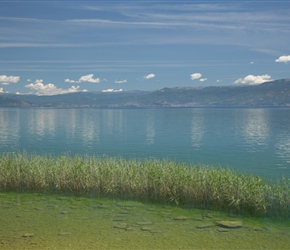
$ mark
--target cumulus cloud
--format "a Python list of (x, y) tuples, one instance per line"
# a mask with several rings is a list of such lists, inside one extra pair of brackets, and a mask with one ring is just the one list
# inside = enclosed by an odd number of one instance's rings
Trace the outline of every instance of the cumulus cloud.
[(82, 76), (79, 80), (79, 82), (87, 82), (94, 83), (98, 83), (100, 82), (100, 78), (93, 78), (94, 76), (94, 74), (87, 74), (89, 75)]
[(259, 75), (257, 76), (253, 75), (249, 75), (243, 78), (240, 78), (233, 83), (237, 84), (241, 84), (252, 85), (256, 85), (261, 84), (265, 82), (272, 81), (271, 76), (267, 74), (263, 75)]
[(280, 56), (279, 58), (274, 61), (277, 62), (284, 62), (285, 63), (290, 62), (290, 55), (286, 55), (288, 56), (285, 55), (284, 56)]
[(126, 78), (125, 80), (115, 80), (115, 83), (119, 84), (126, 83), (127, 82)]
[(78, 79), (80, 80), (75, 81), (77, 80), (73, 80), (68, 78), (64, 80), (67, 83), (76, 83), (87, 82), (94, 83), (98, 83), (102, 80), (99, 78), (94, 78), (94, 74), (87, 74), (89, 75), (82, 76)]
[(106, 90), (102, 90), (102, 92), (122, 92), (123, 90), (122, 89), (116, 90), (112, 89), (108, 89)]
[(201, 82), (203, 82), (207, 80), (207, 78), (202, 78), (198, 80)]
[(3, 93), (4, 92), (3, 88), (0, 88), (0, 93)]
[[(77, 86), (73, 86), (68, 89), (64, 89), (58, 88), (53, 84), (52, 83), (46, 84), (44, 84), (42, 79), (38, 79), (33, 83), (32, 83), (25, 85), (26, 88), (30, 88), (36, 95), (53, 95), (70, 93), (78, 92), (82, 91), (78, 89), (81, 87)], [(81, 90), (84, 92), (87, 90)]]
[(202, 74), (198, 73), (195, 73), (190, 75), (191, 79), (191, 80), (195, 80), (201, 78)]
[(155, 77), (155, 74), (151, 74), (153, 73), (149, 74), (143, 77), (145, 79), (150, 79)]
[(0, 82), (4, 85), (9, 85), (11, 83), (17, 83), (20, 79), (20, 77), (18, 76), (14, 76), (0, 75)]
[(67, 79), (64, 80), (64, 82), (69, 83), (76, 83), (78, 81), (72, 80), (67, 78)]

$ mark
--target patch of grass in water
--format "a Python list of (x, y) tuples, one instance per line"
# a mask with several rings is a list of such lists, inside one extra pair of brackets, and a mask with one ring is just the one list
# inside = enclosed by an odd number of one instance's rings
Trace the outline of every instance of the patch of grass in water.
[(4, 154), (0, 156), (0, 190), (5, 191), (50, 193), (88, 197), (104, 197), (155, 203), (176, 205), (191, 208), (196, 208), (226, 211), (230, 213), (267, 217), (275, 217), (290, 218), (290, 179), (284, 178), (274, 182), (257, 176), (239, 173), (229, 169), (203, 166), (192, 166), (168, 161), (150, 160), (146, 161), (128, 160), (118, 158), (106, 157), (99, 158), (92, 156), (77, 156), (71, 157), (65, 156), (55, 157), (31, 155), (23, 154)]

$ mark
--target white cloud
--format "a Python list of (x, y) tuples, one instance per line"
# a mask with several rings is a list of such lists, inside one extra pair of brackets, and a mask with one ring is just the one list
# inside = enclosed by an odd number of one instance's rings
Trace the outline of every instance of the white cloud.
[(207, 78), (202, 78), (198, 80), (201, 82), (203, 82), (207, 80)]
[(78, 79), (80, 80), (75, 81), (77, 80), (73, 80), (68, 78), (64, 80), (64, 82), (69, 83), (76, 83), (87, 82), (94, 83), (98, 83), (102, 80), (99, 78), (94, 78), (94, 74), (87, 74), (89, 75), (82, 76)]
[[(34, 91), (36, 95), (53, 95), (71, 93), (75, 92), (79, 92), (82, 91), (78, 89), (81, 87), (77, 86), (73, 86), (68, 89), (65, 89), (57, 88), (54, 84), (50, 83), (45, 85), (44, 83), (43, 85), (43, 81), (42, 79), (38, 79), (33, 83), (31, 83), (24, 86), (27, 88), (29, 88)], [(86, 90), (81, 90), (84, 92), (86, 92)]]
[(198, 73), (195, 73), (190, 75), (191, 79), (191, 80), (195, 80), (201, 78), (202, 74)]
[(259, 75), (257, 76), (251, 75), (249, 75), (243, 78), (240, 78), (233, 83), (238, 84), (239, 84), (256, 85), (261, 84), (265, 82), (272, 81), (271, 76), (267, 74), (263, 75)]
[(285, 56), (287, 55), (283, 56), (280, 56), (277, 60), (276, 58), (275, 62), (284, 62), (285, 63), (290, 62), (290, 55)]
[(76, 83), (78, 81), (72, 80), (67, 78), (67, 79), (64, 80), (64, 82), (69, 83)]
[(155, 77), (155, 74), (151, 74), (153, 73), (149, 74), (143, 77), (145, 79), (150, 79)]
[(102, 92), (122, 92), (123, 90), (122, 89), (116, 90), (112, 89), (108, 89), (106, 90), (102, 90)]
[(3, 93), (4, 92), (3, 88), (0, 88), (0, 93)]
[(100, 82), (100, 78), (93, 78), (94, 76), (94, 74), (87, 74), (89, 75), (82, 76), (79, 80), (79, 82), (87, 82), (94, 83), (98, 83)]
[(11, 83), (17, 83), (20, 79), (20, 77), (18, 76), (14, 76), (0, 75), (0, 82), (4, 85), (9, 85)]
[(125, 80), (118, 80), (120, 81), (116, 80), (115, 79), (115, 83), (119, 84), (126, 83), (127, 82), (126, 78)]

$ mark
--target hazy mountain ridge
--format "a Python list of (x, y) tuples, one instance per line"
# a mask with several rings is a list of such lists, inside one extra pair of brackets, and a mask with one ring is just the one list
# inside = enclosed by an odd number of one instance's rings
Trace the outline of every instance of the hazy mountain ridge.
[(290, 79), (275, 80), (277, 81), (266, 82), (260, 85), (226, 86), (196, 87), (186, 87), (166, 88), (155, 91), (133, 91), (113, 93), (93, 92), (82, 92), (58, 95), (50, 96), (22, 95), (10, 94), (0, 94), (0, 106), (5, 107), (29, 106), (34, 107), (115, 107), (189, 107), (209, 106), (211, 107), (220, 106), (290, 106)]

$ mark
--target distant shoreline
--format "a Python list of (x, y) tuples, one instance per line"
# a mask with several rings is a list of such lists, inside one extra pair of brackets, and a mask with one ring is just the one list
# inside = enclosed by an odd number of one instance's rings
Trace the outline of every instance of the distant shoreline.
[(255, 85), (214, 86), (202, 87), (187, 87), (165, 88), (153, 91), (135, 91), (111, 92), (107, 93), (101, 92), (77, 92), (65, 94), (51, 95), (24, 95), (18, 94), (0, 93), (0, 107), (45, 107), (78, 108), (146, 108), (144, 107), (153, 108), (159, 107), (166, 108), (180, 108), (219, 107), (290, 107), (290, 79), (282, 79)]

